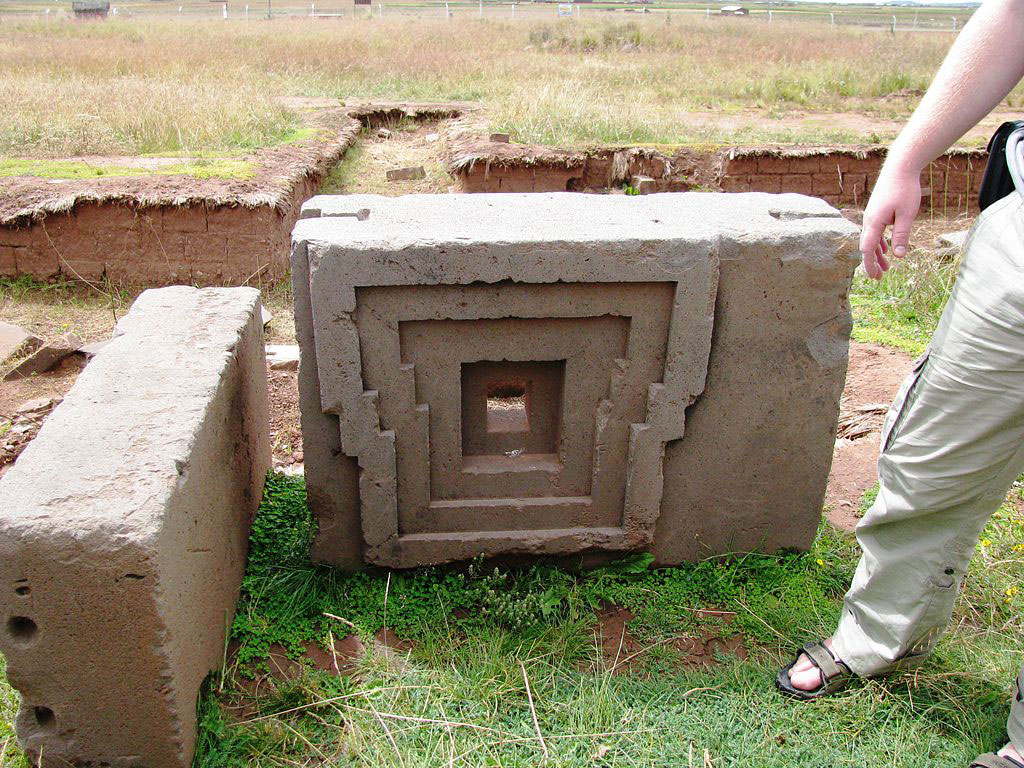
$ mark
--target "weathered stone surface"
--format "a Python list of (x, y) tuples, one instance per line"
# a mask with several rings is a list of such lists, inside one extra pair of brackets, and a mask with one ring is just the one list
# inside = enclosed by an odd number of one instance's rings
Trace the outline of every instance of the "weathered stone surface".
[(293, 234), (293, 264), (306, 473), (310, 504), (320, 521), (314, 557), (347, 568), (370, 562), (401, 567), (484, 555), (650, 550), (665, 564), (730, 550), (809, 546), (820, 516), (845, 370), (850, 317), (846, 296), (855, 263), (855, 228), (824, 202), (794, 195), (654, 195), (644, 196), (510, 195), (317, 197), (310, 201)]
[(387, 181), (416, 180), (425, 178), (425, 169), (421, 166), (416, 166), (387, 170), (386, 175)]
[(644, 195), (656, 193), (656, 182), (654, 178), (644, 175), (633, 175), (630, 182), (631, 186), (636, 189), (639, 194)]
[(0, 320), (0, 365), (6, 364), (9, 360), (17, 355), (26, 353), (38, 347), (42, 340), (38, 337), (17, 326)]
[(144, 292), (118, 325), (117, 336), (83, 372), (72, 390), (47, 419), (38, 435), (0, 482), (0, 648), (8, 660), (7, 678), (22, 694), (17, 736), (36, 763), (41, 754), (43, 766), (106, 765), (116, 768), (187, 768), (194, 752), (196, 700), (201, 681), (219, 665), (244, 566), (248, 529), (270, 460), (266, 382), (258, 290), (250, 289), (199, 289), (176, 287)]
[(57, 366), (62, 360), (78, 351), (83, 342), (74, 334), (69, 332), (64, 334), (56, 339), (43, 344), (5, 375), (4, 380), (9, 381), (45, 372)]
[(510, 135), (506, 133), (491, 133), (489, 137), (489, 141), (496, 143), (510, 143)]

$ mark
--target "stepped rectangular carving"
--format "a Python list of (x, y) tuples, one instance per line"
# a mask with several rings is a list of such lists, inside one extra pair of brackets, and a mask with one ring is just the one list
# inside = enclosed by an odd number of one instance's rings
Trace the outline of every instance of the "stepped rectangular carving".
[[(589, 551), (619, 552), (654, 548), (663, 503), (665, 446), (685, 440), (687, 411), (705, 391), (716, 318), (726, 208), (717, 205), (711, 220), (678, 195), (628, 199), (556, 194), (316, 198), (294, 232), (293, 254), (307, 483), (320, 526), (315, 552), (320, 559), (354, 568), (359, 562), (404, 567), (487, 555), (566, 554)], [(814, 214), (788, 229), (844, 228), (828, 213), (814, 223)], [(756, 211), (770, 228), (787, 229), (763, 204)], [(344, 215), (349, 208), (370, 211), (363, 219)], [(848, 283), (849, 264), (835, 273)]]

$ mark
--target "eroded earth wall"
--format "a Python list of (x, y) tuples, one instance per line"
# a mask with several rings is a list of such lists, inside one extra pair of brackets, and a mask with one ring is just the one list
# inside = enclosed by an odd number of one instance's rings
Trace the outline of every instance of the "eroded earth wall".
[(175, 287), (145, 291), (118, 325), (114, 340), (100, 351), (0, 484), (0, 648), (8, 660), (7, 676), (23, 697), (17, 724), (18, 738), (33, 759), (45, 766), (92, 765), (119, 768), (187, 768), (194, 753), (197, 697), (203, 678), (220, 664), (243, 573), (250, 520), (259, 503), (270, 456), (267, 395), (259, 294), (254, 288), (204, 289)]
[(293, 234), (293, 276), (301, 360), (299, 381), (309, 502), (320, 523), (313, 557), (349, 569), (368, 563), (399, 567), (491, 556), (651, 550), (666, 565), (730, 550), (809, 546), (819, 520), (845, 374), (851, 321), (847, 293), (855, 262), (854, 227), (823, 201), (792, 194), (585, 196), (564, 194), (315, 198), (308, 202)]

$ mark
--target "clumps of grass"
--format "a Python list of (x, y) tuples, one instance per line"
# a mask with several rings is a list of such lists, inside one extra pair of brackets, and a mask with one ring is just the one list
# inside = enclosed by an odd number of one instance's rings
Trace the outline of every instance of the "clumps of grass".
[[(272, 24), (213, 24), (208, 21), (109, 21), (101, 27), (12, 20), (0, 56), (0, 100), (5, 110), (0, 130), (0, 154), (60, 157), (84, 154), (132, 154), (246, 149), (293, 140), (302, 121), (280, 102), (283, 95), (372, 100), (470, 100), (482, 102), (500, 130), (511, 132), (521, 141), (557, 144), (831, 140), (838, 134), (823, 123), (796, 132), (779, 131), (767, 121), (735, 130), (705, 126), (708, 110), (791, 109), (875, 113), (891, 119), (909, 115), (914, 100), (902, 97), (926, 86), (949, 44), (945, 35), (903, 35), (896, 47), (886, 30), (837, 28), (816, 24), (709, 23), (697, 15), (673, 14), (673, 24), (637, 18), (627, 21), (585, 16), (568, 24), (521, 20), (515, 23), (476, 19), (362, 19), (340, 25), (311, 24), (303, 19), (278, 19)], [(865, 140), (852, 130), (847, 140)], [(686, 112), (702, 113), (687, 121)]]

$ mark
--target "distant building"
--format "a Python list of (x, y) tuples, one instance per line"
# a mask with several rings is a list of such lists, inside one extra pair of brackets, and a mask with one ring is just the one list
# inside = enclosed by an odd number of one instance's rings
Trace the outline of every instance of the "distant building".
[(719, 12), (723, 15), (734, 16), (748, 16), (750, 12), (748, 8), (737, 5), (729, 5), (721, 8)]
[(357, 6), (370, 6), (372, 0), (354, 0), (354, 4)]
[(106, 19), (110, 10), (110, 4), (109, 0), (73, 0), (72, 5), (72, 10), (75, 18), (82, 19)]

